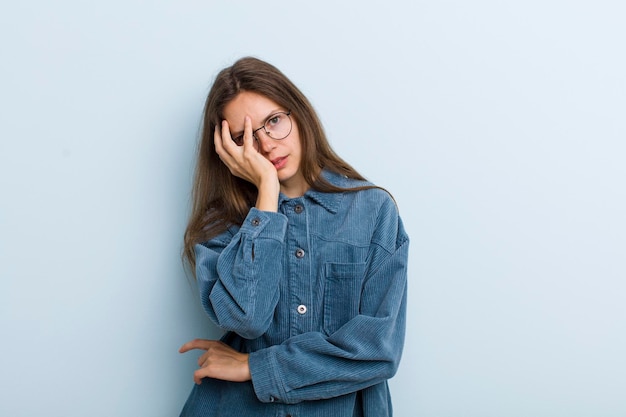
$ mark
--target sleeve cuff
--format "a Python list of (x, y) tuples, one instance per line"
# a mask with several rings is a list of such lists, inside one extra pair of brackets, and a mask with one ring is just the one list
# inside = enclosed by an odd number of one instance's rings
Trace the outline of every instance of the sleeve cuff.
[(254, 352), (249, 355), (249, 364), (252, 382), (256, 396), (260, 401), (265, 403), (278, 402), (284, 402), (285, 394), (284, 388), (276, 376), (277, 368), (275, 365), (275, 359), (271, 347)]
[(287, 219), (285, 215), (275, 212), (262, 211), (252, 207), (249, 212), (240, 228), (240, 232), (250, 236), (254, 238), (260, 236), (266, 238), (270, 238), (282, 241), (285, 235), (287, 226)]

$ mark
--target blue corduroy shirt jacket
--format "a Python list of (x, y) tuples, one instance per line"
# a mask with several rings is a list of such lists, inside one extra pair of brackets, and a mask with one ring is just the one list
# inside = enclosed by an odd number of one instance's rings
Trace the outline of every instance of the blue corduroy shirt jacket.
[[(353, 192), (327, 193), (310, 190), (298, 198), (288, 198), (280, 194), (278, 213), (262, 211), (252, 208), (241, 226), (233, 227), (209, 241), (196, 246), (196, 274), (203, 306), (214, 323), (227, 332), (222, 340), (242, 352), (248, 353), (252, 380), (245, 383), (235, 383), (206, 378), (192, 390), (181, 415), (211, 417), (223, 416), (364, 417), (384, 417), (393, 415), (387, 381), (397, 370), (403, 346), (405, 330), (408, 246), (409, 241), (395, 203), (388, 193), (378, 188)], [(347, 188), (365, 184), (326, 171), (322, 174), (333, 184)]]

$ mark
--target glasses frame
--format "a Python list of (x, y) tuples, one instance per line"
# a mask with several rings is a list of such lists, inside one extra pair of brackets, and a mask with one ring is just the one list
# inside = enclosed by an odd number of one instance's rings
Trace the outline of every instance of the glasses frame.
[[(266, 135), (270, 138), (274, 140), (283, 140), (289, 136), (293, 128), (293, 123), (290, 117), (291, 110), (287, 111), (279, 111), (272, 114), (265, 120), (262, 126), (252, 131), (252, 135), (256, 142), (259, 143), (259, 139), (257, 136), (257, 131), (263, 130)], [(275, 138), (267, 131), (266, 126), (269, 120), (270, 120), (280, 114), (283, 114), (287, 116), (290, 126), (289, 130), (286, 135), (281, 138)], [(243, 146), (243, 134), (233, 138), (231, 139), (239, 146)]]

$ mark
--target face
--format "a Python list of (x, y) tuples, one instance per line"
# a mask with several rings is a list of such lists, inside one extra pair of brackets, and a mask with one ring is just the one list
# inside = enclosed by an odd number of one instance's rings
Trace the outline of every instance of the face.
[[(258, 151), (273, 164), (277, 171), (279, 181), (281, 185), (281, 191), (289, 197), (302, 196), (308, 187), (300, 171), (301, 154), (302, 150), (299, 136), (298, 127), (291, 116), (291, 130), (287, 136), (280, 140), (273, 139), (262, 126), (268, 127), (271, 134), (272, 128), (282, 117), (287, 118), (286, 114), (290, 109), (284, 108), (266, 97), (256, 93), (243, 91), (224, 107), (224, 116), (230, 128), (231, 137), (235, 138), (244, 134), (244, 120), (247, 115), (251, 118), (254, 135), (257, 139)], [(284, 119), (279, 123), (289, 123), (288, 119)]]

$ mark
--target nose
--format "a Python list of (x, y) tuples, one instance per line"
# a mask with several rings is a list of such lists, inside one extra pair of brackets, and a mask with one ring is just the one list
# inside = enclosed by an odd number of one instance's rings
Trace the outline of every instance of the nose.
[(275, 148), (277, 142), (267, 134), (264, 129), (261, 129), (255, 133), (255, 136), (259, 146), (259, 150), (263, 153), (268, 153)]

